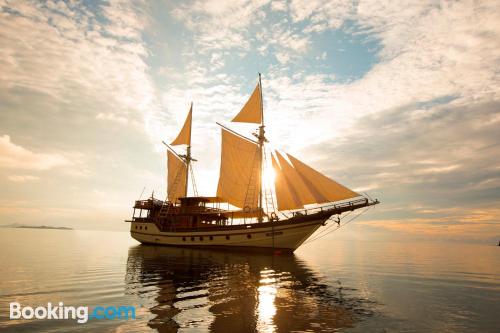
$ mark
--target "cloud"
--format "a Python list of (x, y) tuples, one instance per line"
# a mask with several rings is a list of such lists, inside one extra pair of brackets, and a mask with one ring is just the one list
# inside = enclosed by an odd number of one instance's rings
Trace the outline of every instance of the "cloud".
[(17, 182), (21, 183), (31, 181), (39, 180), (39, 178), (38, 176), (26, 175), (11, 175), (7, 177), (7, 179), (13, 182)]
[(122, 116), (116, 115), (113, 113), (98, 113), (96, 117), (96, 119), (101, 120), (105, 120), (118, 123), (121, 124), (126, 124), (128, 123), (128, 119)]
[[(99, 156), (109, 153), (109, 162), (119, 168), (130, 162), (123, 151), (145, 152), (143, 134), (136, 125), (143, 121), (147, 133), (160, 151), (160, 141), (175, 137), (184, 120), (190, 101), (194, 101), (193, 153), (199, 160), (195, 169), (204, 181), (199, 182), (200, 192), (212, 194), (217, 179), (219, 132), (214, 122), (228, 120), (239, 110), (257, 82), (253, 72), (263, 71), (266, 132), (273, 146), (290, 152), (343, 183), (359, 190), (369, 190), (384, 201), (373, 214), (373, 220), (425, 226), (436, 218), (439, 223), (453, 223), (442, 219), (448, 214), (462, 220), (468, 210), (489, 210), (499, 200), (498, 137), (499, 112), (500, 14), (495, 1), (414, 2), (400, 3), (385, 1), (339, 1), (328, 3), (314, 0), (268, 1), (196, 1), (174, 3), (112, 2), (95, 4), (54, 1), (32, 4), (21, 2), (3, 2), (0, 14), (0, 91), (2, 102), (0, 117), (5, 131), (31, 149), (12, 143), (9, 136), (2, 136), (1, 147), (18, 147), (26, 155), (0, 158), (3, 164), (22, 164), (26, 156), (37, 162), (23, 166), (39, 164), (49, 169), (63, 166), (56, 156), (74, 162), (62, 144), (87, 147), (90, 155), (101, 149), (89, 174), (99, 174), (108, 181)], [(133, 158), (134, 167), (142, 169), (150, 167), (150, 161)], [(254, 127), (231, 123), (238, 130), (248, 134)], [(28, 175), (16, 174), (10, 176), (10, 186)], [(158, 175), (157, 182), (161, 183), (163, 167), (147, 170)], [(47, 148), (29, 142), (29, 135), (34, 141), (45, 141)], [(358, 73), (349, 69), (361, 64), (363, 69)], [(91, 188), (109, 188), (105, 181)], [(79, 129), (79, 135), (73, 138), (73, 129)]]
[(270, 0), (264, 0), (250, 1), (246, 0), (228, 1), (211, 0), (209, 1), (193, 1), (189, 3), (184, 3), (173, 10), (172, 15), (184, 23), (187, 27), (196, 32), (195, 39), (198, 47), (202, 47), (208, 50), (212, 49), (239, 48), (248, 49), (248, 42), (244, 37), (247, 29), (249, 25), (258, 23), (265, 15), (261, 8), (268, 4)]
[(381, 219), (356, 222), (358, 224), (372, 228), (382, 229), (399, 234), (420, 238), (450, 240), (458, 240), (479, 241), (491, 240), (496, 241), (500, 232), (500, 211), (496, 208), (489, 208), (487, 209), (475, 209), (466, 211), (457, 209), (453, 213), (447, 212), (435, 217), (424, 216), (419, 218), (391, 219)]
[(307, 30), (308, 32), (315, 31), (321, 31), (328, 28), (333, 29), (339, 28), (354, 10), (354, 5), (352, 1), (344, 0), (327, 2), (319, 0), (292, 0), (290, 4), (291, 14), (293, 20), (299, 22), (308, 19), (309, 23)]
[(50, 96), (53, 105), (66, 104), (75, 108), (89, 108), (90, 102), (112, 112), (124, 114), (154, 109), (154, 89), (146, 73), (147, 67), (144, 61), (147, 51), (142, 44), (142, 30), (148, 24), (144, 11), (145, 5), (135, 6), (126, 2), (114, 1), (93, 7), (82, 3), (51, 1), (35, 4), (20, 1), (3, 3), (0, 24), (0, 88), (12, 96), (20, 92)]
[(274, 11), (287, 11), (287, 5), (286, 1), (278, 0), (273, 0), (271, 3), (271, 9)]
[(444, 104), (412, 105), (365, 116), (357, 121), (345, 136), (334, 141), (319, 143), (303, 151), (317, 168), (342, 183), (359, 191), (368, 191), (371, 196), (379, 198), (382, 204), (369, 214), (367, 226), (426, 237), (449, 239), (454, 238), (481, 239), (491, 238), (500, 233), (500, 217), (498, 209), (500, 198), (499, 166), (500, 162), (500, 134), (497, 129), (498, 122), (491, 122), (500, 111), (500, 101), (485, 101), (471, 104), (458, 99)]
[(420, 188), (411, 187), (411, 192), (424, 194), (429, 191), (436, 193), (449, 191), (450, 195), (469, 194), (471, 200), (478, 194), (470, 189), (498, 177), (498, 165), (500, 165), (500, 135), (497, 131), (498, 123), (488, 121), (500, 111), (500, 101), (486, 101), (472, 105), (459, 100), (442, 105), (430, 105), (426, 107), (409, 106), (365, 116), (355, 123), (342, 139), (316, 145), (311, 150), (311, 155), (317, 155), (324, 151), (329, 153), (322, 158), (322, 165), (329, 165), (329, 159), (342, 160), (342, 164), (330, 167), (340, 173), (351, 173), (358, 178), (356, 185), (375, 183), (380, 187), (388, 187), (398, 184), (400, 189), (411, 184), (417, 184)]
[[(49, 170), (58, 167), (67, 166), (73, 163), (64, 156), (57, 153), (39, 153), (33, 152), (23, 147), (12, 143), (9, 135), (0, 136), (0, 168), (19, 170)], [(12, 176), (8, 179), (15, 181), (20, 181), (22, 176)], [(22, 180), (31, 180), (28, 175)]]
[(290, 58), (290, 57), (287, 53), (283, 52), (279, 52), (275, 54), (276, 58), (281, 64), (285, 64), (289, 62)]

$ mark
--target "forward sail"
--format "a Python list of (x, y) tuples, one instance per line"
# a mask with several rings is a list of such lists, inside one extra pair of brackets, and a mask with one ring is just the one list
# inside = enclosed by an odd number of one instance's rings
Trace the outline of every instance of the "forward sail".
[(190, 146), (191, 144), (191, 138), (192, 116), (192, 110), (193, 106), (191, 102), (191, 106), (188, 115), (182, 128), (178, 135), (174, 141), (172, 141), (171, 145), (182, 145), (184, 144)]
[(187, 165), (175, 154), (168, 149), (167, 154), (168, 177), (167, 182), (168, 186), (167, 189), (167, 194), (168, 200), (174, 203), (178, 201), (178, 199), (187, 195)]
[(273, 166), (275, 173), (275, 187), (278, 210), (287, 210), (303, 208), (304, 205), (316, 203), (322, 203), (331, 202), (354, 198), (360, 196), (359, 194), (338, 183), (310, 167), (287, 153), (290, 163), (278, 153), (272, 159)]
[(261, 175), (260, 169), (261, 161), (260, 150), (257, 143), (222, 128), (222, 137), (221, 160), (220, 172), (217, 190), (217, 197), (223, 201), (240, 208), (243, 208), (248, 211), (258, 209), (259, 190)]
[(278, 210), (288, 210), (301, 208), (306, 204), (310, 204), (316, 202), (316, 200), (307, 186), (292, 165), (283, 157), (277, 151), (276, 154), (272, 156), (272, 164), (275, 174), (275, 189), (276, 193)]
[(262, 124), (263, 119), (262, 114), (262, 98), (260, 84), (258, 84), (250, 97), (239, 113), (233, 118), (232, 122), (238, 122), (251, 123)]
[(312, 193), (316, 196), (317, 199), (322, 199), (317, 203), (331, 202), (349, 199), (360, 196), (361, 195), (340, 184), (295, 158), (288, 153), (287, 155), (292, 164), (306, 184), (313, 189)]

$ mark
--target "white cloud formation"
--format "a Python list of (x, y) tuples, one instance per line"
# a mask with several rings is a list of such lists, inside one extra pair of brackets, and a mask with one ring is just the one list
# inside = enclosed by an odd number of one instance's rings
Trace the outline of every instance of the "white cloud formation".
[(344, 22), (346, 18), (350, 16), (354, 9), (354, 2), (348, 0), (332, 1), (310, 0), (292, 0), (290, 4), (292, 20), (297, 21), (302, 21), (306, 19), (310, 22), (307, 31), (310, 32), (316, 32), (324, 30), (328, 28), (333, 29), (339, 28)]
[(258, 23), (265, 15), (261, 8), (268, 4), (270, 0), (260, 0), (252, 1), (246, 0), (226, 1), (214, 0), (204, 1), (199, 0), (183, 4), (172, 11), (173, 16), (185, 23), (185, 25), (196, 32), (196, 40), (198, 48), (211, 49), (220, 49), (236, 47), (244, 48), (248, 48), (248, 41), (244, 36), (249, 25)]
[(283, 0), (273, 0), (271, 3), (271, 9), (274, 11), (287, 11), (287, 2)]
[[(413, 1), (402, 3), (372, 0), (324, 2), (313, 0), (271, 1), (267, 0), (197, 1), (179, 3), (170, 13), (190, 31), (182, 31), (188, 46), (177, 54), (183, 62), (162, 64), (154, 74), (161, 75), (168, 83), (156, 91), (149, 66), (160, 58), (141, 36), (149, 28), (148, 5), (125, 2), (111, 2), (92, 8), (81, 3), (53, 1), (28, 5), (24, 2), (0, 2), (11, 9), (0, 11), (0, 88), (2, 92), (26, 91), (51, 96), (50, 101), (62, 111), (70, 104), (90, 113), (90, 118), (103, 127), (114, 122), (128, 127), (143, 116), (148, 134), (157, 142), (174, 137), (182, 123), (191, 101), (195, 103), (194, 139), (193, 151), (200, 161), (196, 166), (206, 183), (197, 184), (211, 194), (217, 177), (218, 131), (214, 121), (228, 120), (238, 111), (253, 88), (254, 78), (248, 78), (248, 70), (263, 69), (266, 130), (272, 144), (297, 155), (328, 174), (355, 177), (354, 185), (360, 189), (380, 189), (393, 181), (408, 187), (421, 183), (443, 185), (457, 175), (469, 181), (462, 189), (489, 191), (498, 188), (498, 171), (488, 169), (480, 178), (468, 177), (474, 170), (496, 160), (484, 160), (479, 164), (472, 163), (472, 151), (487, 141), (479, 136), (498, 124), (499, 115), (492, 109), (481, 113), (481, 108), (499, 102), (500, 34), (500, 12), (496, 1)], [(369, 42), (380, 47), (374, 55), (376, 63), (358, 78), (347, 81), (337, 80), (325, 58), (336, 62), (334, 47), (325, 44), (325, 35), (340, 28), (342, 35), (358, 38), (353, 43)], [(54, 153), (36, 153), (11, 143), (9, 136), (2, 136), (2, 147), (19, 147), (24, 154), (47, 168), (55, 168)], [(474, 140), (451, 152), (431, 142), (440, 138), (436, 128), (455, 140), (474, 132)], [(392, 154), (375, 156), (363, 150), (367, 143), (356, 138), (374, 139), (364, 133), (379, 138), (371, 150), (386, 148)], [(470, 127), (445, 116), (449, 113), (462, 115), (471, 111)], [(346, 159), (357, 161), (337, 163), (335, 149), (353, 150)], [(18, 148), (11, 160), (0, 157), (3, 165), (22, 163)], [(88, 100), (100, 108), (86, 109)], [(344, 144), (347, 139), (355, 141), (356, 145)], [(370, 165), (372, 173), (359, 167)], [(452, 130), (468, 132), (455, 136)]]
[(39, 178), (38, 176), (26, 175), (11, 175), (7, 177), (7, 179), (13, 182), (20, 183), (31, 181), (39, 180)]
[[(0, 136), (0, 168), (19, 170), (47, 170), (63, 166), (71, 165), (71, 161), (63, 155), (56, 153), (39, 153), (31, 151), (21, 146), (14, 144), (11, 140), (9, 135)], [(16, 177), (10, 180), (18, 181), (22, 178)], [(25, 180), (30, 180), (26, 178)]]
[[(425, 102), (453, 96), (472, 103), (482, 99), (498, 99), (500, 95), (499, 83), (500, 47), (500, 13), (495, 2), (477, 2), (469, 1), (455, 2), (437, 7), (418, 2), (416, 6), (394, 5), (369, 5), (369, 1), (361, 1), (352, 18), (370, 28), (383, 46), (380, 55), (382, 60), (360, 79), (345, 83), (336, 83), (326, 75), (304, 74), (301, 79), (296, 80), (278, 70), (266, 74), (264, 96), (271, 114), (268, 118), (282, 125), (283, 130), (277, 133), (276, 138), (286, 138), (295, 149), (305, 146), (285, 129), (300, 123), (300, 132), (308, 136), (302, 142), (312, 142), (342, 137), (356, 119), (367, 114), (379, 112), (418, 102)], [(401, 12), (408, 17), (408, 21), (400, 17)], [(474, 20), (469, 16), (473, 12)], [(302, 121), (307, 116), (308, 122)]]
[(22, 1), (1, 1), (0, 25), (0, 89), (7, 91), (22, 89), (51, 96), (55, 103), (81, 103), (79, 107), (85, 107), (90, 100), (108, 112), (123, 113), (139, 110), (153, 109), (154, 90), (146, 73), (147, 67), (143, 59), (148, 54), (141, 41), (141, 31), (148, 24), (141, 7), (132, 6), (129, 2), (113, 1), (94, 9), (102, 16), (98, 17), (89, 7), (82, 3), (55, 1), (34, 4)]

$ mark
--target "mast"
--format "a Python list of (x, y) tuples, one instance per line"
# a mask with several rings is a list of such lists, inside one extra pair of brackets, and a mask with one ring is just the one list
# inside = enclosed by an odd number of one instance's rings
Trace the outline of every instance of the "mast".
[[(191, 131), (189, 131), (189, 138), (187, 147), (186, 151), (185, 160), (187, 172), (186, 173), (186, 182), (185, 187), (184, 196), (187, 197), (188, 191), (188, 185), (190, 169), (191, 159), (192, 161), (191, 154)], [(191, 102), (190, 112), (191, 111), (192, 113), (193, 106), (193, 102)]]
[(262, 184), (263, 178), (263, 167), (264, 157), (263, 159), (264, 148), (263, 150), (265, 140), (264, 119), (263, 108), (262, 87), (261, 78), (261, 74), (259, 71), (259, 85), (261, 105), (261, 126), (259, 126), (258, 141), (260, 161), (260, 165), (259, 166), (260, 170), (259, 175), (260, 179), (259, 184), (259, 196), (258, 207), (260, 214), (258, 218), (258, 223), (263, 221), (262, 211), (263, 212), (262, 202), (263, 196), (263, 188)]
[(191, 157), (191, 138), (192, 116), (193, 102), (191, 102), (190, 108), (187, 117), (181, 130), (174, 141), (170, 145), (186, 145), (186, 154), (182, 155), (175, 154), (184, 162), (186, 169), (186, 174), (184, 179), (185, 183), (184, 188), (178, 188), (181, 190), (181, 194), (185, 197), (187, 196), (188, 192), (189, 173), (190, 173), (191, 162), (196, 160)]

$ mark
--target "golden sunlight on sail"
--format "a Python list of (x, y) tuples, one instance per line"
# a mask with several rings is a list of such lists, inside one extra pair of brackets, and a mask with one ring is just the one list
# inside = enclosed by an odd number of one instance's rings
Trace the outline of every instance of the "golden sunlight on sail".
[(274, 170), (274, 168), (265, 166), (263, 169), (263, 173), (262, 178), (263, 186), (268, 187), (266, 188), (271, 188), (275, 182), (276, 174)]
[(304, 205), (319, 202), (317, 198), (312, 194), (309, 188), (294, 168), (280, 153), (276, 152), (272, 159), (274, 169), (276, 174), (275, 181), (275, 185), (278, 208), (280, 210), (289, 210), (302, 208)]
[(185, 163), (177, 156), (169, 150), (167, 152), (168, 178), (167, 182), (168, 184), (167, 192), (168, 194), (168, 199), (172, 202), (177, 202), (179, 197), (185, 197), (187, 193), (187, 167)]
[(176, 139), (172, 141), (171, 145), (182, 145), (184, 144), (190, 146), (191, 144), (191, 138), (192, 116), (192, 110), (193, 106), (192, 103), (188, 114), (188, 115), (182, 128)]
[(295, 169), (308, 187), (313, 195), (318, 199), (317, 203), (331, 202), (349, 199), (360, 196), (359, 194), (338, 183), (295, 158), (289, 154), (287, 154)]
[(258, 84), (250, 97), (239, 113), (233, 118), (232, 122), (238, 122), (253, 123), (262, 124), (262, 101), (261, 96), (260, 85)]
[[(239, 134), (221, 124), (221, 159), (216, 196), (212, 197), (198, 195), (192, 164), (196, 159), (192, 158), (190, 145), (192, 105), (183, 128), (173, 144), (187, 144), (185, 154), (178, 154), (167, 143), (168, 153), (168, 200), (159, 200), (153, 197), (135, 202), (130, 235), (140, 242), (178, 246), (235, 247), (255, 248), (293, 252), (301, 245), (332, 216), (377, 204), (377, 200), (361, 198), (347, 202), (316, 207), (306, 207), (310, 204), (331, 202), (359, 196), (358, 194), (344, 187), (292, 157), (276, 153), (271, 160), (267, 159), (265, 146), (268, 141), (265, 136), (263, 111), (261, 77), (259, 73), (259, 83), (241, 111), (233, 120), (260, 124), (255, 135), (256, 140)], [(270, 327), (267, 323), (273, 315), (273, 294), (265, 292), (272, 286), (263, 285), (259, 314), (263, 319), (264, 327)], [(286, 214), (279, 211), (300, 209), (304, 211)], [(187, 196), (187, 184), (192, 185), (192, 195)], [(148, 233), (140, 232), (147, 229)]]
[(217, 191), (217, 197), (237, 207), (251, 209), (258, 208), (258, 198), (259, 194), (261, 157), (259, 153), (260, 151), (256, 143), (222, 128), (222, 140), (220, 173)]

